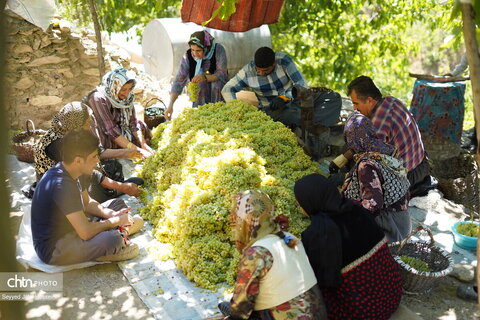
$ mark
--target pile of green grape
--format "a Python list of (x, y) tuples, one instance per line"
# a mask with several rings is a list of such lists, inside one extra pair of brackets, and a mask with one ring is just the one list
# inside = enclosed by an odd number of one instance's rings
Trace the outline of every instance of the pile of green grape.
[(309, 219), (301, 214), (294, 198), (293, 187), (296, 180), (308, 174), (319, 173), (318, 164), (312, 161), (297, 144), (296, 136), (280, 122), (276, 122), (255, 107), (239, 101), (203, 105), (196, 109), (186, 109), (178, 118), (160, 125), (153, 130), (153, 143), (158, 152), (146, 160), (141, 173), (150, 191), (149, 199), (141, 213), (154, 227), (154, 236), (161, 242), (171, 244), (172, 254), (178, 267), (184, 272), (188, 279), (194, 281), (200, 287), (214, 289), (221, 283), (234, 284), (239, 256), (233, 244), (229, 220), (233, 195), (243, 190), (254, 189), (266, 192), (275, 203), (276, 213), (286, 215), (290, 221), (290, 232), (298, 236), (309, 225)]
[(421, 272), (431, 272), (433, 271), (426, 262), (425, 262), (420, 259), (405, 255), (401, 255), (400, 258), (403, 262), (409, 265), (414, 269)]
[(456, 226), (456, 228), (457, 232), (466, 236), (473, 237), (478, 237), (479, 230), (479, 226), (477, 224), (471, 223), (463, 223)]
[(190, 101), (195, 102), (198, 100), (199, 88), (199, 84), (195, 82), (189, 82), (187, 88), (188, 96), (189, 94)]

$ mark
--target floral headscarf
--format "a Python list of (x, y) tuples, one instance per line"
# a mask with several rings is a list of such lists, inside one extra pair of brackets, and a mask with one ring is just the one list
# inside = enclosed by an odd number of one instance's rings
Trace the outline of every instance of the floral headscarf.
[[(136, 82), (133, 72), (123, 68), (118, 68), (104, 75), (101, 85), (97, 87), (97, 91), (104, 95), (110, 102), (113, 107), (116, 108), (121, 109), (121, 133), (130, 141), (132, 140), (132, 134), (129, 125), (130, 118), (134, 111), (134, 107), (133, 102), (135, 97), (133, 91), (134, 86), (135, 88)], [(132, 89), (127, 97), (119, 101), (118, 94), (123, 86), (130, 81), (132, 84)]]
[(253, 243), (269, 234), (274, 234), (280, 231), (279, 227), (274, 221), (275, 209), (272, 201), (267, 194), (260, 191), (253, 190), (249, 190), (240, 193), (235, 196), (235, 207), (230, 217), (232, 223), (236, 248), (240, 253), (245, 249), (250, 247)]
[(193, 57), (196, 62), (197, 62), (195, 70), (195, 75), (200, 74), (202, 60), (210, 60), (215, 52), (216, 43), (213, 36), (205, 30), (203, 31), (199, 31), (192, 34), (188, 43), (190, 45), (196, 45), (200, 47), (204, 50), (204, 58), (200, 59)]
[(393, 155), (395, 151), (395, 147), (386, 143), (377, 137), (375, 128), (370, 119), (358, 112), (353, 112), (347, 119), (344, 129), (344, 137), (347, 147), (356, 153), (371, 152), (377, 152), (381, 154)]
[(403, 161), (393, 157), (396, 148), (384, 142), (376, 136), (375, 129), (370, 119), (355, 111), (347, 120), (344, 131), (344, 135), (347, 147), (355, 151), (354, 160), (356, 164), (347, 175), (344, 184), (344, 194), (347, 198), (359, 201), (363, 201), (358, 174), (358, 165), (361, 161), (366, 160), (374, 161), (377, 164), (382, 176), (382, 186), (385, 208), (393, 204), (405, 195), (408, 191), (410, 184), (407, 178), (407, 171), (403, 164)]

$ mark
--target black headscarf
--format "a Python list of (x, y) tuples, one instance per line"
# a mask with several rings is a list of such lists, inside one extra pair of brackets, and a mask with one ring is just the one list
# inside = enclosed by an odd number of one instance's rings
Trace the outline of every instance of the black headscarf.
[(302, 178), (295, 183), (294, 190), (295, 196), (299, 204), (311, 218), (311, 224), (302, 234), (302, 241), (320, 287), (331, 287), (339, 284), (341, 277), (341, 269), (366, 253), (384, 237), (383, 233), (377, 225), (370, 214), (360, 206), (356, 205), (351, 201), (344, 198), (330, 180), (318, 174), (311, 174)]

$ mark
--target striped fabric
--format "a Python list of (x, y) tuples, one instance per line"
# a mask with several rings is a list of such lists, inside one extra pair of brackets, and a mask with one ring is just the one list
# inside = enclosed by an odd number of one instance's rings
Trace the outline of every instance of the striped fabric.
[(222, 93), (225, 100), (228, 101), (236, 99), (236, 93), (247, 88), (251, 89), (256, 95), (262, 107), (268, 107), (272, 100), (278, 96), (286, 96), (292, 98), (291, 89), (295, 86), (300, 86), (307, 87), (307, 84), (303, 76), (289, 55), (277, 51), (275, 59), (276, 64), (274, 70), (269, 74), (265, 76), (261, 76), (257, 73), (254, 62), (252, 61), (242, 68), (223, 88)]
[(422, 161), (424, 157), (424, 148), (419, 130), (415, 119), (401, 101), (393, 97), (389, 96), (380, 100), (374, 108), (371, 117), (372, 122), (377, 129), (377, 136), (397, 148), (397, 157), (404, 160), (404, 164), (408, 171), (410, 171), (419, 165)]

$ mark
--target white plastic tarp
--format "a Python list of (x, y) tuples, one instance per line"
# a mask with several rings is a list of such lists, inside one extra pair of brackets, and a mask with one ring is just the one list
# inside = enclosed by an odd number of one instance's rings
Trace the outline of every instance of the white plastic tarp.
[(50, 23), (56, 12), (55, 0), (7, 0), (6, 9), (10, 10), (22, 17), (27, 21), (41, 28), (45, 31), (49, 27)]

